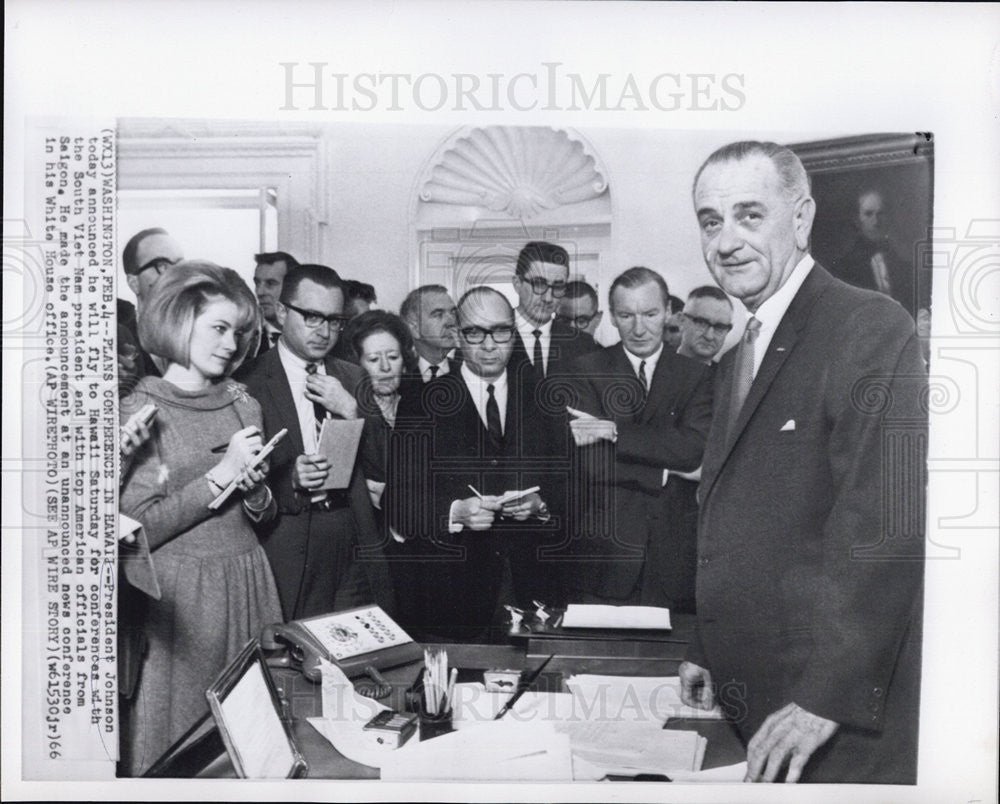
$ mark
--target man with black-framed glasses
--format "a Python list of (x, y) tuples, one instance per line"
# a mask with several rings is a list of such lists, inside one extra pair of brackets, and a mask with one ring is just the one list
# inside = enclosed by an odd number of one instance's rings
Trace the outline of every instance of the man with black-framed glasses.
[(569, 255), (566, 249), (558, 245), (542, 241), (533, 241), (526, 244), (518, 255), (513, 283), (519, 302), (515, 312), (516, 335), (510, 365), (516, 377), (524, 377), (523, 372), (529, 371), (534, 381), (539, 382), (578, 356), (595, 350), (597, 346), (589, 335), (553, 318), (558, 302), (566, 295), (569, 275)]
[[(388, 611), (394, 609), (394, 597), (360, 462), (356, 462), (347, 489), (321, 489), (333, 466), (318, 451), (318, 434), (326, 418), (358, 419), (355, 392), (363, 376), (360, 367), (330, 356), (344, 324), (344, 295), (339, 275), (329, 267), (314, 264), (297, 266), (286, 273), (275, 313), (281, 332), (276, 344), (238, 375), (261, 405), (267, 436), (287, 427), (288, 433), (271, 455), (268, 482), (278, 504), (278, 517), (260, 537), (272, 567), (286, 621), (376, 602)], [(360, 548), (370, 560), (357, 561)]]
[(707, 285), (698, 287), (691, 291), (685, 304), (680, 323), (681, 331), (681, 342), (677, 352), (681, 355), (710, 364), (719, 356), (726, 339), (732, 328), (733, 307), (732, 302), (724, 292), (716, 286)]
[[(595, 288), (583, 280), (575, 280), (567, 283), (564, 296), (558, 301), (555, 322), (567, 325), (578, 331), (582, 331), (593, 337), (603, 317), (603, 311), (599, 310), (599, 299)], [(598, 347), (595, 339), (595, 349)]]
[[(496, 640), (504, 635), (505, 605), (530, 606), (533, 599), (559, 603), (556, 570), (561, 565), (545, 557), (544, 546), (557, 544), (567, 486), (568, 462), (560, 473), (550, 445), (559, 420), (528, 403), (535, 395), (531, 377), (516, 382), (509, 364), (515, 343), (514, 315), (508, 300), (496, 289), (480, 286), (467, 291), (458, 304), (458, 339), (464, 360), (452, 372), (431, 380), (423, 393), (402, 397), (389, 444), (389, 476), (382, 504), (405, 562), (400, 614), (404, 625), (417, 639)], [(531, 491), (515, 498), (510, 492)]]

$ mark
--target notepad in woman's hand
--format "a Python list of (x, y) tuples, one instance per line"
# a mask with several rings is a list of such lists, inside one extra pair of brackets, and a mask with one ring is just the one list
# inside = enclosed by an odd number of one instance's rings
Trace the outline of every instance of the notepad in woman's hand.
[(317, 452), (328, 460), (330, 467), (326, 480), (318, 490), (344, 489), (349, 488), (364, 424), (364, 419), (343, 419), (327, 418), (323, 422), (318, 442)]
[(562, 627), (640, 629), (651, 629), (670, 630), (671, 626), (669, 609), (660, 607), (642, 606), (623, 606), (580, 604), (569, 604), (561, 622)]

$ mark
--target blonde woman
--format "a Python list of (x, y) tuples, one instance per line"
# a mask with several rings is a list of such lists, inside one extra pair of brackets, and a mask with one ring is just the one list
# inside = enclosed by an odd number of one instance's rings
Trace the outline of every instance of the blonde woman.
[[(207, 710), (205, 689), (262, 625), (281, 620), (280, 604), (270, 567), (252, 526), (273, 516), (277, 507), (264, 480), (267, 468), (249, 469), (248, 464), (262, 447), (262, 420), (259, 404), (229, 375), (245, 358), (259, 328), (259, 313), (253, 293), (236, 272), (207, 262), (187, 261), (172, 267), (157, 283), (143, 309), (138, 326), (142, 348), (168, 362), (162, 378), (146, 376), (139, 381), (131, 398), (122, 401), (123, 419), (149, 401), (159, 408), (148, 439), (136, 448), (121, 496), (120, 510), (144, 525), (163, 595), (157, 600), (142, 596), (140, 610), (122, 611), (120, 626), (140, 629), (146, 644), (134, 695), (123, 719), (122, 770), (130, 776), (142, 773)], [(215, 512), (208, 505), (234, 479), (240, 490)]]

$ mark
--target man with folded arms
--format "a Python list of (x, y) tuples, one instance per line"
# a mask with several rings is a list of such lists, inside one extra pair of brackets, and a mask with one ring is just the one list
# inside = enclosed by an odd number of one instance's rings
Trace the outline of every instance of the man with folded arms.
[(677, 515), (677, 472), (690, 472), (700, 466), (711, 414), (710, 372), (707, 367), (677, 354), (663, 345), (661, 333), (670, 308), (667, 284), (659, 274), (645, 267), (632, 267), (612, 281), (608, 309), (622, 342), (575, 360), (567, 370), (570, 428), (576, 445), (575, 498), (568, 532), (575, 538), (567, 547), (575, 560), (566, 564), (570, 599), (576, 602), (655, 605), (690, 612), (694, 605), (695, 550), (694, 530), (681, 525)]

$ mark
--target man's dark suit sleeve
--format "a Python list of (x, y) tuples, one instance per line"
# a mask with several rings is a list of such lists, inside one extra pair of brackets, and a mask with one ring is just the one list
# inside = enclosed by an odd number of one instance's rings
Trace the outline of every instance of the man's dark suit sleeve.
[[(926, 418), (922, 398), (926, 375), (912, 322), (902, 308), (875, 300), (854, 310), (843, 330), (849, 337), (837, 345), (844, 357), (829, 367), (837, 375), (830, 386), (841, 391), (828, 415), (834, 418), (828, 443), (829, 460), (836, 488), (833, 504), (822, 530), (822, 561), (795, 582), (808, 585), (819, 602), (812, 631), (819, 636), (790, 697), (804, 709), (842, 724), (879, 730), (883, 692), (889, 689), (900, 646), (920, 604), (924, 548), (919, 518), (923, 517), (925, 477)], [(904, 505), (917, 519), (905, 521), (887, 513)], [(908, 528), (905, 532), (887, 533), (888, 521)], [(870, 633), (872, 622), (881, 625), (877, 633)]]
[(624, 463), (634, 463), (684, 472), (696, 470), (701, 464), (712, 415), (712, 384), (710, 368), (684, 358), (678, 360), (688, 364), (685, 381), (688, 385), (673, 409), (670, 422), (665, 424), (662, 419), (650, 422), (619, 423), (616, 451), (617, 460)]

